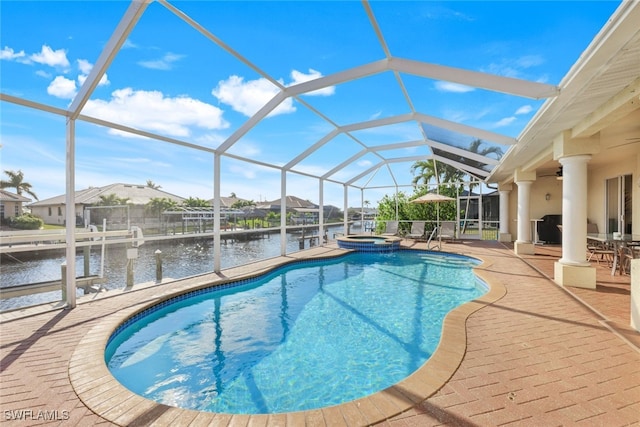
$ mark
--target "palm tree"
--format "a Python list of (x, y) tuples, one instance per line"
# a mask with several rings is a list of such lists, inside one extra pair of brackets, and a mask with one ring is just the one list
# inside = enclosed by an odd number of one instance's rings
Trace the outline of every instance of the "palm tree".
[(155, 197), (150, 199), (148, 203), (144, 206), (147, 210), (155, 214), (157, 214), (158, 218), (159, 230), (162, 226), (162, 216), (163, 212), (171, 210), (177, 207), (178, 203), (166, 197)]
[(149, 178), (146, 182), (147, 187), (154, 189), (160, 189), (161, 187), (160, 185), (156, 184), (150, 179)]
[(411, 172), (414, 176), (412, 183), (415, 188), (421, 185), (427, 185), (433, 178), (438, 185), (440, 181), (440, 177), (436, 170), (436, 166), (435, 161), (431, 160), (421, 160), (415, 162), (411, 167)]
[(32, 190), (32, 185), (29, 183), (23, 181), (24, 175), (22, 171), (18, 170), (17, 172), (9, 170), (5, 170), (4, 172), (9, 178), (9, 180), (4, 180), (0, 181), (0, 188), (4, 189), (7, 188), (15, 188), (18, 195), (22, 195), (23, 192), (32, 196), (37, 200), (39, 200), (36, 194)]
[(178, 203), (166, 197), (158, 198), (160, 197), (156, 197), (150, 199), (148, 203), (145, 206), (149, 211), (157, 214), (161, 217), (162, 212), (176, 208), (178, 205)]
[(95, 205), (100, 206), (111, 206), (126, 205), (129, 199), (130, 198), (122, 198), (118, 197), (115, 193), (113, 193), (106, 195), (99, 195), (100, 201)]
[[(429, 184), (433, 180), (439, 187), (441, 182), (455, 182), (462, 181), (467, 173), (452, 166), (436, 160), (416, 161), (411, 167), (411, 171), (414, 176), (412, 183), (416, 187)], [(470, 144), (467, 150), (472, 153), (484, 156), (494, 155), (499, 160), (503, 154), (502, 150), (499, 146), (483, 147), (484, 142), (480, 139), (475, 139)], [(465, 157), (446, 153), (439, 154), (445, 156), (449, 159), (465, 164), (478, 169), (481, 169), (486, 165), (480, 161), (469, 159)], [(462, 232), (464, 232), (467, 224), (470, 200), (468, 195), (467, 198)], [(469, 196), (474, 186), (478, 185), (476, 182), (469, 184)]]
[[(468, 151), (483, 156), (487, 156), (493, 154), (499, 160), (503, 154), (501, 147), (495, 146), (481, 148), (484, 143), (481, 139), (474, 139), (468, 147)], [(470, 196), (473, 188), (480, 184), (469, 182), (469, 193), (467, 196), (465, 212), (462, 233), (466, 230), (470, 200)], [(469, 159), (465, 159), (465, 163), (481, 170), (484, 165), (482, 162)]]
[[(488, 156), (490, 154), (494, 154), (498, 160), (502, 157), (503, 153), (502, 148), (497, 146), (488, 147), (481, 149), (480, 148), (484, 142), (480, 139), (475, 139), (468, 148), (468, 151), (484, 156)], [(479, 162), (474, 162), (475, 163), (481, 163)]]
[(184, 200), (181, 204), (185, 207), (211, 207), (209, 201), (196, 197), (188, 197), (190, 198)]
[(412, 184), (416, 187), (429, 184), (433, 179), (438, 186), (443, 182), (452, 182), (459, 181), (464, 175), (465, 173), (450, 165), (437, 160), (416, 161), (411, 167), (411, 172), (414, 176)]

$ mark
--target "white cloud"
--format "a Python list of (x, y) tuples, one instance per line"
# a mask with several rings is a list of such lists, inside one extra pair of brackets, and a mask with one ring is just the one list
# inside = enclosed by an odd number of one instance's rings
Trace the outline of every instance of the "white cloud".
[(133, 42), (129, 39), (126, 39), (122, 46), (122, 49), (130, 49), (138, 48), (138, 46)]
[(37, 70), (35, 73), (36, 75), (47, 79), (51, 79), (52, 77), (53, 76), (49, 73), (43, 70)]
[(223, 111), (216, 107), (198, 100), (186, 96), (172, 97), (165, 97), (160, 91), (137, 91), (130, 88), (125, 88), (114, 91), (110, 100), (89, 100), (82, 112), (87, 115), (139, 129), (147, 130), (174, 137), (186, 137), (191, 135), (191, 127), (212, 130), (226, 129), (230, 124), (222, 117)]
[[(89, 61), (82, 59), (77, 60), (79, 70), (80, 70), (81, 74), (77, 78), (80, 85), (83, 85), (92, 69), (93, 65)], [(98, 86), (102, 86), (107, 85), (110, 83), (107, 76), (107, 73), (104, 73), (99, 81)]]
[(498, 62), (491, 63), (487, 68), (481, 71), (502, 76), (514, 78), (523, 79), (524, 71), (541, 65), (545, 62), (544, 58), (540, 55), (527, 55), (514, 59), (510, 58), (504, 58)]
[(145, 61), (139, 61), (137, 65), (147, 68), (159, 70), (169, 70), (173, 68), (173, 63), (178, 61), (184, 57), (184, 55), (175, 54), (171, 53), (167, 53), (160, 59)]
[(545, 62), (544, 58), (540, 55), (526, 55), (516, 59), (515, 63), (520, 67), (526, 69), (537, 66), (541, 65)]
[(88, 75), (93, 67), (93, 65), (88, 61), (83, 59), (79, 59), (78, 61), (77, 59), (78, 67), (79, 69), (82, 74)]
[(46, 45), (42, 45), (41, 52), (30, 55), (30, 59), (34, 62), (53, 67), (69, 68), (70, 64), (66, 56), (66, 52), (64, 49), (54, 50), (50, 47)]
[(533, 108), (529, 105), (525, 105), (521, 107), (517, 109), (518, 110), (514, 113), (517, 115), (520, 115), (527, 114), (531, 112)]
[(62, 76), (57, 76), (49, 85), (47, 89), (47, 93), (53, 96), (64, 99), (71, 99), (75, 96), (76, 92), (76, 85), (75, 81), (66, 78)]
[(476, 90), (472, 87), (452, 82), (441, 81), (437, 81), (434, 85), (437, 90), (441, 92), (465, 93), (470, 92)]
[[(317, 79), (324, 76), (318, 71), (309, 68), (309, 75), (296, 70), (293, 70), (291, 73), (292, 83), (289, 85), (294, 85)], [(335, 94), (335, 86), (329, 86), (324, 88), (316, 90), (311, 92), (305, 93), (305, 95), (316, 96), (329, 96)]]
[(502, 127), (507, 126), (513, 123), (516, 119), (516, 117), (512, 116), (511, 117), (507, 117), (502, 119), (495, 123), (494, 127)]
[(13, 60), (18, 61), (25, 58), (26, 56), (25, 52), (21, 51), (16, 53), (12, 48), (8, 47), (4, 47), (0, 52), (0, 60)]
[[(245, 82), (243, 77), (232, 75), (227, 80), (219, 81), (217, 86), (212, 91), (212, 95), (216, 97), (219, 101), (232, 107), (232, 109), (249, 117), (251, 117), (280, 91), (278, 88), (266, 79), (262, 78)], [(287, 98), (275, 109), (268, 116), (273, 116), (279, 114), (291, 113), (296, 111), (291, 98)]]
[[(232, 75), (226, 80), (219, 81), (217, 86), (212, 91), (212, 95), (216, 97), (219, 101), (232, 107), (232, 109), (245, 115), (251, 117), (261, 108), (275, 96), (279, 93), (280, 89), (268, 80), (263, 78), (253, 80), (245, 81), (243, 76)], [(318, 71), (309, 68), (309, 73), (305, 73), (295, 70), (291, 71), (291, 77), (292, 81), (288, 86), (294, 85), (317, 79), (324, 76)], [(292, 98), (286, 98), (282, 103), (269, 114), (269, 116), (292, 113), (296, 111)], [(331, 86), (307, 93), (304, 95), (329, 96), (335, 94), (335, 87)], [(284, 86), (286, 85), (281, 78), (278, 82)]]

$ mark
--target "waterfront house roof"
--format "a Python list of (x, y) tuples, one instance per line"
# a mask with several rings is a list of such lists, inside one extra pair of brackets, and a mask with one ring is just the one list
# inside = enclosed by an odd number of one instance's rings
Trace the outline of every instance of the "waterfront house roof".
[[(101, 199), (100, 196), (106, 196), (113, 194), (120, 198), (128, 199), (128, 203), (135, 205), (144, 205), (154, 198), (167, 198), (176, 202), (180, 203), (185, 200), (184, 198), (161, 190), (144, 185), (116, 183), (101, 187), (92, 187), (82, 190), (75, 191), (75, 205), (94, 205), (100, 203)], [(36, 202), (28, 205), (32, 207), (58, 205), (65, 205), (65, 194)]]
[[(220, 204), (221, 208), (231, 208), (235, 203), (240, 202), (246, 202), (249, 200), (236, 197), (227, 197), (221, 196), (220, 199)], [(210, 199), (209, 202), (212, 207), (214, 203), (214, 199)]]
[[(305, 200), (296, 196), (286, 196), (286, 207), (289, 209), (296, 209), (300, 208), (313, 209), (317, 209), (319, 206), (307, 200)], [(261, 202), (256, 205), (256, 208), (261, 209), (275, 209), (280, 208), (281, 204), (281, 199), (274, 199), (276, 200)]]
[(0, 190), (0, 202), (19, 202), (26, 203), (31, 201), (31, 199), (5, 190)]

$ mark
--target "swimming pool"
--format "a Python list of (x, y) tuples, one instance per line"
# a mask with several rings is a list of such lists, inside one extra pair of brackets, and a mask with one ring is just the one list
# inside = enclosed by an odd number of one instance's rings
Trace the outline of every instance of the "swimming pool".
[(428, 359), (438, 344), (443, 317), (453, 308), (484, 293), (486, 289), (470, 271), (477, 261), (466, 257), (415, 251), (401, 251), (388, 254), (353, 253), (338, 259), (300, 263), (283, 267), (261, 278), (228, 285), (223, 289), (200, 291), (178, 297), (147, 310), (126, 322), (112, 335), (105, 354), (106, 361), (114, 377), (133, 392), (165, 404), (204, 411), (234, 413), (278, 413), (323, 407), (348, 401), (377, 392), (407, 377)]

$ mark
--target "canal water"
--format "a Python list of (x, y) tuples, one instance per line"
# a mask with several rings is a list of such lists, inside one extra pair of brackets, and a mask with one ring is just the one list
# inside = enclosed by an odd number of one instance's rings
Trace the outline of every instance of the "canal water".
[[(213, 238), (194, 240), (181, 240), (149, 241), (138, 248), (138, 257), (134, 265), (134, 284), (156, 281), (156, 258), (155, 251), (159, 249), (162, 253), (163, 278), (177, 279), (212, 272), (214, 264)], [(23, 284), (59, 280), (61, 276), (61, 266), (65, 259), (63, 254), (47, 257), (30, 258), (22, 253), (14, 253), (16, 260), (12, 262), (4, 260), (0, 265), (0, 287), (8, 287)], [(244, 241), (230, 241), (221, 245), (221, 268), (224, 269), (280, 255), (280, 234), (266, 234), (261, 238)], [(126, 285), (126, 249), (123, 245), (113, 246), (106, 245), (104, 264), (105, 289), (123, 289)], [(0, 311), (8, 310), (43, 303), (59, 301), (62, 297), (62, 291), (54, 291), (7, 299), (0, 300)], [(100, 274), (102, 256), (100, 246), (96, 245), (92, 250), (90, 256), (90, 275)], [(287, 253), (299, 251), (299, 234), (287, 233)], [(76, 276), (84, 276), (84, 263), (82, 251), (78, 251), (76, 262)], [(343, 227), (327, 227), (329, 237)], [(309, 248), (309, 241), (305, 239), (305, 248)], [(83, 290), (78, 290), (78, 296), (83, 295)]]

